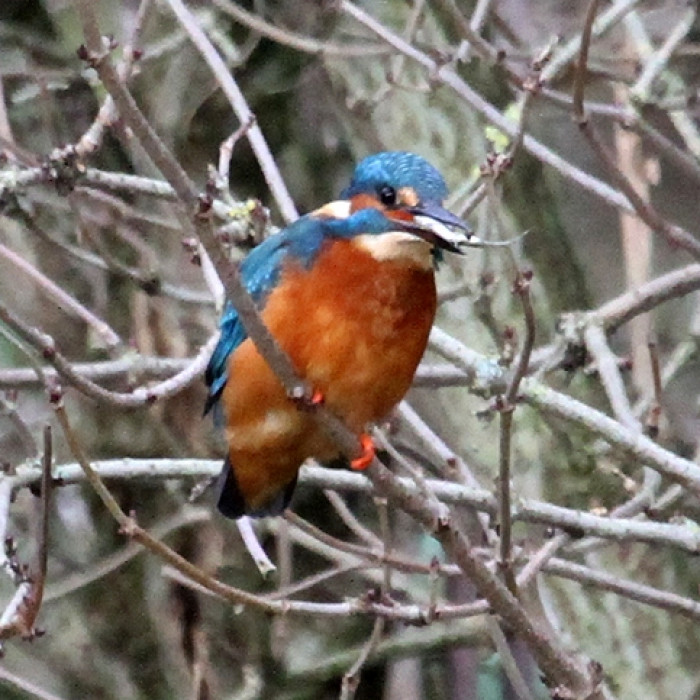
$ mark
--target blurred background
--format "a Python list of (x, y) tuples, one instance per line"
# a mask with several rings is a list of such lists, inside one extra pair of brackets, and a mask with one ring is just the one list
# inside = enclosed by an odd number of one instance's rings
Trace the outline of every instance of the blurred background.
[[(577, 56), (565, 48), (581, 32), (588, 4), (525, 0), (391, 0), (357, 3), (373, 19), (439, 64), (451, 67), (480, 98), (565, 162), (557, 169), (528, 147), (515, 149), (513, 164), (495, 179), (484, 165), (512, 144), (475, 105), (332, 3), (297, 0), (214, 1), (188, 4), (244, 93), (301, 214), (337, 197), (359, 158), (381, 149), (412, 150), (426, 157), (446, 175), (454, 211), (462, 211), (481, 182), (487, 195), (468, 215), (475, 232), (484, 239), (506, 239), (530, 231), (515, 247), (518, 266), (532, 270), (538, 348), (557, 342), (565, 312), (590, 310), (654, 277), (693, 262), (687, 252), (667, 244), (640, 220), (592, 191), (570, 168), (615, 185), (572, 118), (571, 97)], [(0, 245), (0, 300), (18, 316), (52, 337), (61, 353), (79, 369), (126, 357), (171, 358), (183, 366), (216, 331), (217, 313), (171, 200), (135, 189), (102, 187), (51, 154), (81, 140), (107, 97), (104, 88), (76, 52), (85, 41), (75, 5), (67, 0), (3, 0), (0, 9)], [(157, 558), (128, 543), (87, 485), (56, 488), (51, 516), (47, 584), (39, 624), (47, 633), (30, 644), (15, 638), (6, 645), (2, 672), (35, 684), (33, 691), (0, 676), (0, 698), (141, 698), (334, 698), (372, 630), (373, 620), (360, 616), (329, 620), (300, 616), (276, 618), (221, 602), (174, 581)], [(698, 233), (700, 27), (693, 2), (657, 1), (600, 3), (613, 19), (592, 41), (585, 100), (610, 158), (664, 219)], [(543, 574), (523, 598), (568, 647), (599, 660), (617, 698), (699, 698), (697, 671), (698, 625), (689, 618)], [(135, 45), (142, 53), (127, 84), (150, 123), (193, 180), (203, 189), (223, 143), (240, 125), (215, 77), (171, 10), (161, 1), (148, 3)], [(193, 480), (110, 481), (120, 505), (185, 557), (229, 583), (262, 595), (325, 570), (341, 560), (302, 542), (284, 520), (261, 523), (260, 537), (281, 570), (263, 581), (233, 525), (210, 513), (207, 497), (187, 503)], [(391, 621), (363, 669), (356, 697), (410, 700), (515, 697), (481, 617), (419, 628)], [(628, 499), (641, 484), (641, 466), (601, 444), (585, 430), (525, 407), (516, 412), (513, 453), (514, 494), (604, 514)], [(697, 295), (693, 292), (634, 319), (610, 338), (632, 403), (654, 395), (647, 341), (654, 337), (662, 365), (677, 360), (664, 387), (659, 443), (689, 459), (698, 456)], [(218, 458), (224, 450), (210, 420), (201, 418), (205, 386), (195, 381), (167, 400), (129, 410), (67, 388), (64, 402), (90, 458)], [(512, 293), (513, 259), (493, 249), (445, 262), (439, 273), (439, 327), (473, 350), (502, 357), (508, 327), (522, 343), (522, 310)], [(494, 490), (498, 468), (498, 426), (488, 415), (490, 402), (460, 386), (422, 386), (409, 395), (410, 406), (470, 468), (483, 488)], [(10, 331), (0, 334), (0, 461), (9, 469), (36, 463), (41, 431), (54, 413), (41, 386), (32, 377), (21, 381), (6, 370), (33, 367), (38, 353), (22, 348)], [(697, 600), (698, 560), (680, 549), (631, 542), (567, 551), (572, 560)], [(284, 222), (245, 136), (235, 143), (229, 171), (230, 193), (217, 193), (239, 224), (230, 240), (235, 258)], [(118, 119), (81, 162), (97, 171), (162, 178)], [(41, 504), (26, 488), (11, 503), (9, 527), (22, 561), (34, 561)], [(113, 60), (119, 63), (137, 25), (138, 1), (96, 1), (102, 34), (114, 36)], [(555, 366), (546, 375), (547, 384), (609, 414), (609, 404), (594, 371), (584, 371), (585, 360), (571, 372)], [(424, 563), (442, 555), (439, 545), (405, 515), (388, 509), (392, 548)], [(301, 485), (293, 509), (340, 541), (356, 540), (320, 489)], [(377, 569), (361, 568), (320, 581), (303, 596), (325, 602), (363, 596), (381, 580)], [(19, 257), (107, 323), (120, 339), (116, 347), (16, 264)], [(386, 427), (403, 453), (431, 474), (431, 455), (402, 417)], [(549, 51), (548, 95), (535, 94), (524, 107), (513, 75), (533, 76), (533, 60)], [(397, 572), (392, 583), (399, 601), (427, 601), (432, 594), (428, 575)], [(115, 392), (169, 375), (169, 364), (96, 378)], [(345, 501), (363, 524), (377, 533), (383, 506), (365, 495), (350, 494)], [(475, 599), (470, 582), (447, 576), (437, 586), (442, 601), (463, 602)], [(682, 494), (659, 517), (694, 524), (697, 501)], [(543, 526), (518, 524), (517, 546), (530, 553), (550, 534)], [(640, 81), (652, 58), (678, 34), (653, 79)], [(460, 18), (482, 37), (493, 61), (466, 41)], [(15, 175), (37, 167), (53, 168), (50, 176), (21, 186)], [(56, 463), (74, 461), (56, 429)], [(11, 577), (0, 577), (3, 601), (15, 591)], [(443, 361), (430, 350), (424, 364), (431, 368)], [(464, 509), (465, 528), (474, 527), (473, 513)], [(533, 680), (533, 696), (548, 696)]]

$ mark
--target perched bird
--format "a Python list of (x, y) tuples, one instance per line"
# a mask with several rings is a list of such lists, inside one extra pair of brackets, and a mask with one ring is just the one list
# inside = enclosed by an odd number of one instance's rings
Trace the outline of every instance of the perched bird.
[[(366, 455), (350, 464), (358, 469), (368, 465), (374, 450), (365, 432), (368, 425), (385, 417), (407, 392), (426, 345), (436, 310), (434, 268), (442, 250), (458, 252), (470, 235), (466, 224), (441, 206), (448, 191), (440, 172), (422, 158), (409, 152), (382, 152), (361, 160), (341, 198), (303, 217), (252, 250), (239, 266), (243, 281), (258, 306), (266, 326), (290, 358), (298, 374), (313, 387), (318, 398), (360, 436)], [(234, 308), (227, 304), (220, 324), (221, 337), (206, 371), (209, 394), (204, 413), (213, 408), (215, 417), (225, 426), (228, 451), (218, 483), (218, 509), (229, 518), (279, 514), (290, 501), (301, 463), (311, 456), (322, 462), (339, 458), (339, 450), (317, 422), (312, 411), (304, 411), (288, 397), (283, 386), (246, 334)]]

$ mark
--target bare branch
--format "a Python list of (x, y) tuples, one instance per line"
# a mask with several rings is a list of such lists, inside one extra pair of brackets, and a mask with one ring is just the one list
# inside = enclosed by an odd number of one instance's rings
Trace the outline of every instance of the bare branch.
[(285, 221), (290, 222), (297, 218), (298, 214), (260, 128), (256, 122), (243, 94), (220, 57), (193, 16), (181, 0), (166, 0), (175, 15), (212, 70), (214, 76), (221, 87), (235, 112), (241, 124), (250, 124), (246, 135), (255, 153), (267, 183)]
[(313, 38), (301, 35), (265, 21), (259, 16), (245, 10), (237, 4), (228, 0), (213, 0), (213, 4), (226, 15), (256, 32), (278, 43), (305, 53), (342, 57), (386, 55), (391, 50), (383, 44), (336, 44), (331, 42), (319, 41)]
[(59, 286), (30, 264), (22, 257), (2, 244), (0, 244), (0, 258), (3, 258), (30, 277), (44, 294), (50, 298), (59, 308), (68, 312), (81, 319), (101, 337), (107, 348), (111, 351), (119, 350), (122, 345), (122, 341), (118, 334), (104, 321), (98, 317)]

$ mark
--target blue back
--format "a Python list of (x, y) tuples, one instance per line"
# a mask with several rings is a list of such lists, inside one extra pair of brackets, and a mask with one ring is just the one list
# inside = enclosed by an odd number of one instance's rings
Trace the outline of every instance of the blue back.
[[(323, 239), (323, 234), (316, 221), (307, 216), (299, 219), (283, 231), (272, 236), (252, 250), (241, 263), (239, 270), (245, 287), (259, 308), (263, 307), (267, 297), (277, 284), (284, 261), (291, 256), (306, 266), (310, 265), (317, 254)], [(221, 337), (212, 355), (205, 373), (205, 380), (209, 388), (209, 393), (204, 410), (205, 414), (215, 405), (225, 385), (227, 378), (227, 361), (231, 353), (246, 339), (247, 335), (234, 307), (227, 300), (220, 323)], [(215, 418), (219, 423), (219, 417), (215, 412)]]

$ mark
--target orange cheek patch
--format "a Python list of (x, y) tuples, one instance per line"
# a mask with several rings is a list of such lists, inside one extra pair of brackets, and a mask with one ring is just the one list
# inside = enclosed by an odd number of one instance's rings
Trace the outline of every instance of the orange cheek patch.
[(391, 219), (395, 220), (406, 221), (413, 221), (414, 217), (411, 213), (405, 210), (401, 209), (394, 210), (389, 210), (385, 211), (386, 216)]
[(409, 186), (398, 189), (398, 198), (400, 202), (406, 206), (413, 207), (417, 206), (419, 202), (419, 198), (414, 188)]

